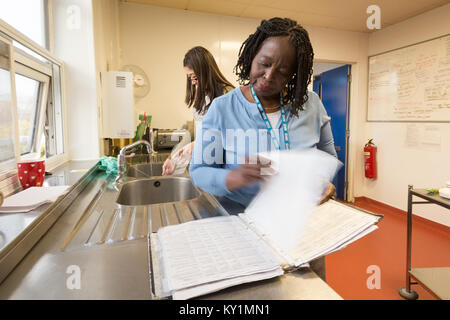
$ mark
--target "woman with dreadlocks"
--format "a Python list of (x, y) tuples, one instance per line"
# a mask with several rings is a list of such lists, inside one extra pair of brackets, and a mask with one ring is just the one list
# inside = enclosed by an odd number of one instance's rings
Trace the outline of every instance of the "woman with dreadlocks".
[[(273, 18), (261, 22), (255, 33), (251, 34), (241, 46), (235, 71), (238, 76), (241, 86), (213, 101), (202, 123), (203, 137), (197, 135), (193, 160), (190, 169), (190, 174), (194, 183), (202, 189), (217, 196), (226, 209), (233, 212), (242, 212), (259, 190), (259, 183), (262, 179), (260, 172), (262, 164), (237, 164), (235, 159), (242, 159), (242, 150), (232, 149), (234, 141), (227, 141), (227, 132), (267, 129), (267, 142), (270, 149), (297, 149), (316, 147), (336, 157), (329, 118), (318, 96), (307, 89), (311, 79), (314, 53), (306, 30), (295, 21), (287, 18)], [(335, 187), (330, 183), (321, 201), (326, 201), (335, 194)], [(203, 150), (207, 150), (215, 147), (214, 159), (203, 159)], [(287, 141), (283, 139), (272, 139), (272, 133), (275, 129), (279, 132), (279, 137), (288, 137)], [(260, 152), (261, 142), (252, 149)], [(269, 119), (270, 125), (263, 120), (265, 116)], [(248, 149), (244, 150), (245, 156), (249, 155)], [(221, 153), (216, 146), (223, 146)]]
[[(318, 96), (307, 89), (311, 79), (314, 54), (307, 31), (295, 21), (287, 18), (273, 18), (261, 22), (255, 33), (251, 34), (241, 46), (235, 71), (238, 76), (241, 86), (213, 101), (202, 123), (203, 134), (196, 136), (190, 170), (192, 181), (200, 188), (216, 196), (223, 207), (231, 214), (242, 213), (259, 190), (262, 179), (261, 169), (266, 167), (259, 162), (255, 164), (242, 163), (242, 159), (255, 153), (267, 151), (274, 148), (280, 150), (290, 149), (294, 150), (315, 147), (336, 157), (329, 118)], [(325, 281), (325, 262), (323, 257), (310, 262), (311, 268)], [(322, 203), (335, 195), (335, 188), (330, 182), (321, 200)], [(244, 134), (243, 146), (236, 146), (236, 141)], [(275, 129), (280, 139), (276, 138)], [(265, 136), (260, 135), (261, 129)], [(253, 137), (258, 137), (256, 142)]]
[[(274, 18), (263, 21), (254, 34), (251, 34), (241, 46), (235, 71), (239, 78), (241, 86), (214, 100), (202, 123), (203, 137), (197, 136), (190, 171), (193, 182), (202, 189), (219, 197), (221, 204), (231, 213), (242, 213), (259, 190), (259, 183), (263, 179), (260, 173), (263, 164), (237, 164), (243, 157), (251, 155), (250, 150), (261, 152), (270, 149), (299, 149), (315, 147), (336, 157), (329, 118), (318, 96), (306, 89), (311, 80), (314, 54), (307, 31), (293, 20), (286, 18)], [(265, 130), (266, 134), (265, 138), (269, 147), (265, 150), (260, 149), (266, 142), (257, 141), (255, 146), (234, 147), (236, 135), (231, 136), (229, 132), (244, 132)], [(326, 201), (335, 194), (335, 187), (330, 183), (320, 202)], [(211, 159), (205, 159), (210, 153), (213, 146), (215, 151)], [(278, 131), (280, 139), (275, 138), (274, 130)]]
[[(183, 64), (186, 75), (186, 93), (185, 102), (188, 108), (192, 107), (195, 127), (195, 134), (198, 135), (198, 129), (205, 114), (211, 103), (215, 98), (224, 94), (233, 89), (234, 87), (224, 76), (219, 69), (213, 56), (208, 50), (201, 46), (197, 46), (190, 49), (184, 56)], [(186, 159), (191, 159), (194, 142), (188, 144), (176, 152), (175, 158), (182, 162)], [(175, 160), (168, 158), (163, 165), (163, 175), (170, 175), (174, 173), (176, 165)]]

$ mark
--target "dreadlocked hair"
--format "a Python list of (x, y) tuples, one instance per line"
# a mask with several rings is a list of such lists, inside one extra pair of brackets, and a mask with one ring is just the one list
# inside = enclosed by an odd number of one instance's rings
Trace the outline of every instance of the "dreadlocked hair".
[[(188, 107), (192, 107), (200, 114), (205, 114), (211, 103), (215, 98), (224, 94), (234, 88), (234, 87), (225, 77), (221, 72), (212, 54), (206, 49), (200, 46), (198, 46), (189, 50), (185, 55), (183, 62), (183, 66), (193, 70), (198, 80), (198, 84), (195, 86), (192, 84), (191, 79), (187, 76), (185, 102)], [(206, 96), (210, 97), (210, 102), (206, 105)]]
[(238, 81), (241, 85), (248, 85), (249, 81), (252, 62), (259, 50), (264, 40), (270, 37), (284, 36), (288, 36), (290, 41), (296, 50), (297, 67), (292, 78), (288, 81), (287, 85), (283, 90), (283, 103), (291, 103), (291, 113), (297, 116), (299, 111), (303, 109), (303, 105), (308, 101), (307, 88), (311, 81), (314, 52), (307, 31), (295, 21), (288, 18), (281, 18), (275, 17), (268, 20), (263, 20), (257, 30), (247, 38), (240, 48), (238, 61), (234, 71), (239, 78)]

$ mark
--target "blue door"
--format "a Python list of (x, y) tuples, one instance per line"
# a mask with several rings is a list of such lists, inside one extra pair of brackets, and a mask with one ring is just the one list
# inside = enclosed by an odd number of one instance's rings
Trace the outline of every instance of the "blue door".
[(342, 200), (347, 200), (347, 167), (348, 113), (348, 102), (350, 65), (344, 65), (344, 66), (324, 72), (318, 76), (314, 77), (313, 85), (313, 89), (320, 97), (328, 114), (331, 118), (331, 126), (338, 158), (344, 165), (337, 174), (333, 182), (336, 187), (337, 197)]

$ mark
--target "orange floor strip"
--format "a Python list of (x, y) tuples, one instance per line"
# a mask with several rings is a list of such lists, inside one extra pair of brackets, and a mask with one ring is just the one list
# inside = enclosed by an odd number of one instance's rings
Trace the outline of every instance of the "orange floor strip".
[[(358, 300), (404, 300), (398, 293), (398, 289), (405, 286), (406, 250), (406, 212), (388, 206), (366, 198), (356, 198), (354, 205), (375, 213), (383, 214), (384, 218), (379, 224), (379, 229), (342, 250), (326, 256), (326, 273), (327, 283), (339, 294), (345, 299)], [(450, 267), (450, 228), (445, 226), (427, 222), (422, 218), (413, 216), (412, 243), (412, 267)], [(411, 286), (419, 294), (419, 300), (433, 300), (437, 299), (419, 285)], [(378, 266), (380, 271), (380, 288), (373, 288), (374, 281), (367, 281)]]

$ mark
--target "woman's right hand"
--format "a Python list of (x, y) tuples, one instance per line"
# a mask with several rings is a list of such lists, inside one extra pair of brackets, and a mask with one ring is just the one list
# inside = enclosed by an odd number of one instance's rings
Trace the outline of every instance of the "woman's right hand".
[(175, 162), (170, 159), (166, 159), (162, 167), (162, 175), (172, 175), (175, 169)]
[(180, 157), (182, 156), (190, 159), (192, 157), (192, 153), (194, 145), (194, 142), (192, 142), (186, 145), (177, 152), (178, 156)]
[(240, 188), (245, 187), (260, 181), (265, 180), (261, 174), (261, 169), (270, 167), (270, 163), (267, 163), (263, 164), (258, 160), (256, 164), (249, 164), (248, 158), (246, 158), (246, 163), (235, 169), (230, 169), (226, 177), (226, 186), (229, 191), (232, 191)]

